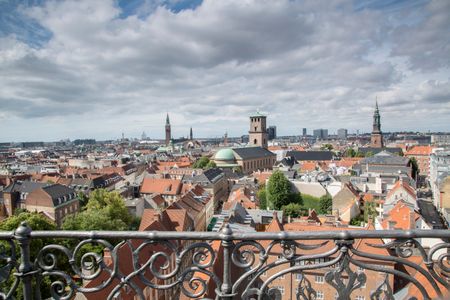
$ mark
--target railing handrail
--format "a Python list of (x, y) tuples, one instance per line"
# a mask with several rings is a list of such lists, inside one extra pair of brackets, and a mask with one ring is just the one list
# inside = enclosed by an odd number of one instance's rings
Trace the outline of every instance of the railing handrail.
[[(309, 240), (332, 239), (338, 239), (342, 240), (355, 239), (386, 238), (406, 239), (417, 238), (450, 238), (450, 230), (445, 229), (425, 230), (418, 229), (410, 230), (344, 230), (304, 232), (287, 231), (273, 232), (255, 232), (251, 233), (233, 232), (226, 234), (222, 232), (186, 232), (164, 231), (147, 231), (143, 232), (129, 231), (64, 231), (60, 230), (52, 231), (31, 231), (30, 236), (32, 239), (45, 238), (75, 238), (108, 239), (139, 239), (162, 240), (172, 239), (183, 240)], [(14, 238), (14, 231), (0, 231), (0, 239), (2, 240)]]

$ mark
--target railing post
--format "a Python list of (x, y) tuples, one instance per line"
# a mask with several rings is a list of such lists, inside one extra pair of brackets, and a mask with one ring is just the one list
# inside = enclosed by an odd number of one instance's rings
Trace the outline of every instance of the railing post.
[(25, 300), (32, 300), (32, 276), (31, 272), (33, 268), (30, 259), (30, 243), (31, 229), (26, 222), (22, 222), (15, 232), (15, 238), (19, 244), (21, 257), (21, 262), (18, 268), (19, 275), (23, 284), (23, 295)]
[(222, 284), (220, 288), (221, 295), (221, 299), (230, 300), (233, 298), (230, 294), (232, 290), (231, 269), (231, 249), (233, 245), (232, 236), (232, 230), (227, 222), (222, 229), (221, 234), (223, 250), (223, 280)]

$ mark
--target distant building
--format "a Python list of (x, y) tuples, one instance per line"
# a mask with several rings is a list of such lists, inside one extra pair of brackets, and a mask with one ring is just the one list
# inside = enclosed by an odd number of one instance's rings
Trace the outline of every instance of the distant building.
[(307, 128), (303, 128), (302, 134), (304, 137), (307, 136)]
[(338, 129), (337, 134), (338, 138), (341, 140), (346, 140), (347, 138), (348, 133), (347, 129), (341, 128), (342, 129)]
[(428, 146), (414, 146), (405, 153), (405, 156), (409, 158), (415, 158), (417, 162), (420, 174), (425, 176), (429, 176), (430, 172), (430, 156), (432, 152), (433, 148), (434, 147)]
[(76, 145), (92, 145), (96, 144), (96, 140), (94, 139), (77, 139), (73, 141), (73, 144)]
[(167, 147), (170, 143), (171, 137), (171, 127), (168, 112), (166, 117), (165, 132), (165, 143)]
[(431, 143), (435, 145), (450, 145), (450, 134), (440, 134), (436, 135), (435, 134), (431, 135)]
[(23, 142), (20, 144), (22, 148), (31, 148), (44, 147), (44, 142)]
[(27, 210), (31, 212), (37, 212), (41, 213), (60, 226), (67, 215), (76, 213), (80, 210), (79, 200), (75, 190), (60, 184), (53, 184), (24, 181), (22, 182), (18, 181), (12, 183), (3, 190), (3, 204), (5, 207), (6, 216), (10, 216), (13, 215), (15, 210), (19, 208)]
[(277, 135), (276, 130), (276, 126), (269, 126), (267, 129), (268, 139), (271, 140), (276, 139)]
[(373, 128), (371, 136), (371, 147), (378, 148), (384, 148), (383, 137), (381, 130), (381, 124), (379, 111), (378, 107), (378, 103), (376, 101), (375, 113), (374, 111), (373, 120)]
[(317, 139), (327, 139), (328, 137), (328, 130), (326, 129), (315, 129), (313, 132), (313, 136)]
[(430, 175), (429, 180), (433, 194), (433, 198), (434, 204), (438, 209), (438, 210), (442, 210), (443, 207), (442, 202), (442, 196), (441, 192), (442, 186), (447, 177), (450, 176), (450, 149), (437, 148), (433, 150), (433, 152), (430, 156)]
[(214, 157), (214, 161), (219, 168), (231, 168), (240, 167), (244, 174), (249, 174), (255, 171), (259, 170), (263, 170), (272, 169), (272, 168), (276, 161), (276, 155), (270, 151), (264, 148), (258, 147), (247, 147), (245, 148), (233, 148), (235, 149), (225, 148), (220, 150), (215, 153)]
[(260, 113), (261, 112), (256, 112), (254, 115), (250, 116), (249, 143), (253, 146), (258, 146), (267, 149), (268, 145), (268, 137), (266, 125), (266, 116)]

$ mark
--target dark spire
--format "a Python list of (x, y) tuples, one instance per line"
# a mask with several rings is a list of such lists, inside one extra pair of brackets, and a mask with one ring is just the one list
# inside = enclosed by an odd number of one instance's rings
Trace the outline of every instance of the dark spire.
[(190, 140), (193, 140), (193, 131), (191, 126), (190, 129), (190, 137), (189, 135)]
[(378, 103), (376, 99), (376, 104), (374, 113), (373, 118), (373, 132), (381, 132), (381, 126), (380, 115), (378, 105)]
[(170, 122), (168, 113), (167, 112), (166, 121), (166, 125), (170, 125)]

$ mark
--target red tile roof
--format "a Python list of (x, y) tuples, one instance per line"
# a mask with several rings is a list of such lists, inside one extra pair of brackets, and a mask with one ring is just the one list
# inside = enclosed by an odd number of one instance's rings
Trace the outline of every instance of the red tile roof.
[(144, 178), (140, 191), (140, 192), (146, 194), (154, 193), (158, 193), (164, 195), (176, 195), (180, 194), (182, 185), (180, 180), (171, 179), (149, 178)]
[(423, 155), (427, 155), (427, 156), (431, 154), (434, 147), (430, 146), (413, 146), (412, 148), (408, 150), (405, 154), (405, 156)]

